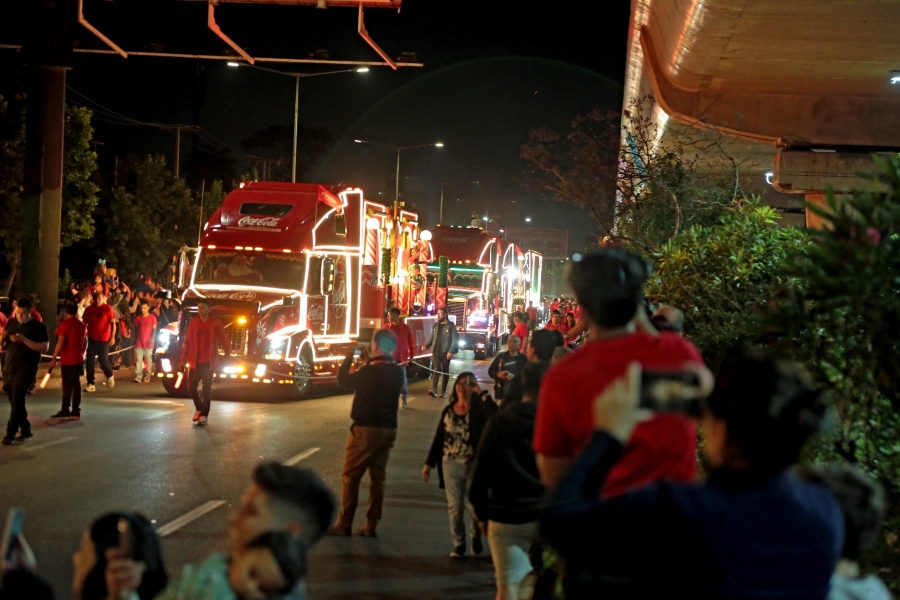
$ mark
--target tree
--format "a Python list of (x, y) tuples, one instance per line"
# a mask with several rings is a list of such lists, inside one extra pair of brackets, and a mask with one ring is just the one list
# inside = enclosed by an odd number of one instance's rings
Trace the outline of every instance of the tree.
[(131, 157), (126, 161), (124, 175), (125, 185), (111, 189), (108, 196), (108, 213), (105, 220), (107, 260), (110, 265), (116, 267), (120, 276), (134, 278), (140, 273), (159, 274), (163, 272), (168, 261), (182, 246), (195, 244), (199, 205), (183, 182), (167, 169), (164, 157), (157, 155), (138, 159)]
[[(61, 247), (67, 247), (81, 240), (91, 238), (94, 234), (93, 213), (97, 205), (99, 189), (94, 180), (97, 169), (96, 154), (89, 148), (94, 134), (91, 122), (92, 113), (88, 108), (69, 106), (65, 109)], [(25, 99), (22, 95), (7, 101), (0, 96), (0, 205), (4, 218), (0, 220), (0, 235), (3, 254), (10, 268), (6, 289), (8, 295), (17, 276), (23, 242), (22, 235), (24, 191)]]
[[(263, 173), (267, 173), (267, 180), (290, 181), (293, 155), (293, 128), (282, 125), (272, 125), (256, 132), (250, 137), (241, 141), (242, 147), (247, 151), (259, 156), (259, 165), (269, 164), (268, 170), (263, 166)], [(332, 141), (332, 136), (323, 128), (312, 128), (300, 126), (297, 132), (297, 178), (301, 181), (303, 176), (316, 162)]]
[(784, 268), (794, 253), (809, 245), (809, 237), (805, 230), (778, 226), (779, 216), (773, 208), (760, 204), (759, 199), (744, 199), (728, 208), (718, 225), (695, 225), (681, 232), (652, 257), (654, 271), (646, 284), (646, 295), (653, 304), (669, 304), (685, 312), (685, 334), (699, 349), (707, 362), (715, 369), (730, 347), (756, 336), (772, 299), (789, 282)]
[(744, 196), (739, 180), (743, 170), (752, 160), (739, 160), (732, 155), (722, 136), (715, 128), (668, 128), (665, 136), (651, 117), (655, 105), (651, 96), (636, 100), (624, 113), (596, 109), (573, 120), (570, 132), (565, 135), (543, 128), (533, 130), (520, 152), (527, 165), (523, 180), (527, 188), (546, 192), (556, 201), (575, 204), (587, 210), (594, 218), (603, 236), (628, 242), (644, 253), (654, 253), (663, 244), (674, 239), (682, 228), (695, 224), (714, 224), (729, 206)]

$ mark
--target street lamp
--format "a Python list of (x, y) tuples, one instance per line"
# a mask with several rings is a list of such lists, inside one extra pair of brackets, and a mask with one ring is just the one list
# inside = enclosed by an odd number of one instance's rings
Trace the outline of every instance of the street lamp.
[(400, 161), (400, 155), (401, 151), (428, 147), (434, 147), (441, 148), (445, 145), (440, 141), (431, 143), (409, 146), (395, 146), (378, 143), (360, 139), (355, 139), (354, 142), (360, 144), (367, 144), (389, 149), (396, 150), (397, 154), (395, 181), (395, 196), (393, 209), (395, 217), (398, 215), (399, 205), (399, 183)]
[(256, 65), (244, 64), (236, 62), (229, 62), (225, 64), (229, 67), (249, 67), (286, 76), (290, 76), (295, 78), (294, 122), (293, 131), (292, 158), (291, 182), (296, 184), (297, 145), (298, 135), (299, 103), (299, 80), (302, 78), (333, 74), (353, 72), (358, 73), (367, 73), (370, 69), (367, 67), (360, 67), (338, 70), (316, 73), (298, 73), (281, 71)]

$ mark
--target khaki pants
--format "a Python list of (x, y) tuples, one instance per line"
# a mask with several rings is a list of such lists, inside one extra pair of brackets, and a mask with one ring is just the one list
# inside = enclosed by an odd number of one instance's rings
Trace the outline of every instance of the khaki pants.
[(366, 517), (366, 528), (374, 530), (382, 514), (386, 469), (391, 449), (396, 439), (397, 430), (377, 427), (369, 427), (353, 426), (347, 441), (342, 478), (341, 508), (336, 524), (336, 529), (351, 530), (358, 501), (359, 484), (364, 474), (368, 469), (369, 477), (369, 505)]

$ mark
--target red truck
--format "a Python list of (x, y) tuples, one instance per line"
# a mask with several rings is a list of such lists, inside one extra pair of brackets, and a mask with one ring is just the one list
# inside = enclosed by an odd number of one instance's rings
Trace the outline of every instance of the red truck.
[(404, 255), (400, 248), (419, 240), (418, 215), (405, 210), (395, 215), (384, 205), (366, 200), (361, 189), (272, 182), (250, 182), (229, 193), (204, 227), (177, 327), (160, 333), (155, 356), (156, 374), (171, 395), (185, 392), (176, 388), (182, 337), (188, 322), (196, 316), (197, 299), (210, 299), (212, 316), (223, 322), (231, 344), (231, 357), (220, 360), (214, 377), (219, 381), (282, 386), (296, 397), (304, 397), (316, 383), (333, 382), (345, 354), (359, 344), (370, 341), (373, 331), (381, 327), (388, 298), (393, 290), (387, 275), (398, 270), (394, 262)]

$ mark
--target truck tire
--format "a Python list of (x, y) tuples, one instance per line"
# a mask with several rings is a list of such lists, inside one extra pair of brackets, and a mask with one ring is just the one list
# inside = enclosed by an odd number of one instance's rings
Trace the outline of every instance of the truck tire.
[(170, 396), (180, 398), (188, 398), (190, 395), (186, 381), (183, 381), (180, 388), (175, 388), (175, 378), (162, 377), (162, 382), (166, 391)]
[(303, 350), (299, 355), (297, 360), (294, 365), (294, 383), (291, 387), (291, 397), (294, 399), (303, 399), (309, 395), (313, 387), (312, 380), (314, 375), (313, 368), (313, 362), (307, 350)]

